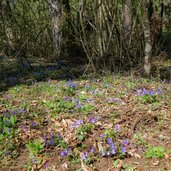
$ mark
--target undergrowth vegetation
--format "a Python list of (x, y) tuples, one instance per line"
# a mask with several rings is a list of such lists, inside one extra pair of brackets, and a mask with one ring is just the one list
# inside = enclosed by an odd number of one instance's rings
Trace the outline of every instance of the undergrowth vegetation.
[(149, 168), (169, 170), (169, 163), (171, 152), (171, 148), (169, 132), (171, 107), (169, 100), (171, 96), (170, 83), (158, 82), (151, 80), (120, 76), (108, 76), (104, 77), (90, 79), (66, 80), (55, 81), (51, 80), (44, 82), (34, 82), (30, 85), (16, 85), (5, 92), (1, 92), (0, 101), (0, 168), (7, 170), (14, 168), (21, 170), (101, 170), (114, 169), (121, 170), (145, 170)]

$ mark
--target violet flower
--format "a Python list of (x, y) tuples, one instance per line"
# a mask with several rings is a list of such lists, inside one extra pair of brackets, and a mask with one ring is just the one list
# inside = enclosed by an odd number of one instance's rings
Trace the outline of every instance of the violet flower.
[(115, 127), (116, 131), (119, 132), (120, 130), (118, 123)]
[(88, 122), (93, 123), (94, 123), (98, 120), (97, 119), (93, 117), (91, 118), (90, 118)]
[(125, 138), (122, 142), (122, 144), (126, 146), (127, 144), (128, 146), (128, 142)]
[(124, 153), (128, 152), (127, 151), (126, 147), (122, 147), (122, 152)]
[(84, 123), (83, 120), (77, 120), (76, 123), (76, 128), (77, 128)]
[(86, 160), (88, 156), (88, 152), (87, 151), (83, 153), (82, 156), (82, 160)]
[(67, 147), (66, 149), (61, 152), (60, 151), (60, 156), (63, 157), (67, 156), (69, 153), (69, 151)]
[(101, 150), (101, 155), (104, 157), (106, 155), (104, 149)]
[(94, 153), (95, 152), (95, 148), (93, 146), (90, 150), (91, 153)]

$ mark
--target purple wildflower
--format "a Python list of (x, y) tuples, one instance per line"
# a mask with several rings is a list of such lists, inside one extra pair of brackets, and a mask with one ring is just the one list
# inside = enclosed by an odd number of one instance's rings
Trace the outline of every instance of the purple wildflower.
[(62, 137), (60, 133), (58, 133), (57, 137), (58, 135), (58, 139), (62, 139)]
[(94, 99), (86, 99), (87, 104), (88, 103), (90, 103), (94, 104)]
[(95, 90), (91, 90), (90, 93), (93, 94), (97, 94)]
[(157, 89), (157, 91), (158, 95), (162, 93), (160, 89)]
[(5, 123), (8, 125), (10, 125), (10, 121), (8, 119)]
[(11, 131), (11, 129), (9, 128), (7, 128), (7, 132), (10, 133)]
[(7, 113), (6, 118), (10, 119), (10, 114), (8, 114)]
[(35, 164), (36, 162), (35, 158), (32, 158), (32, 163)]
[(148, 94), (151, 95), (155, 95), (156, 93), (152, 91), (149, 90)]
[(18, 112), (17, 108), (15, 111), (14, 109), (11, 113), (14, 115), (16, 115)]
[(70, 108), (69, 113), (73, 113), (74, 111), (75, 110), (71, 109)]
[(83, 120), (77, 120), (76, 123), (76, 128), (77, 128), (84, 123)]
[(49, 145), (49, 143), (47, 139), (45, 142), (45, 146), (48, 147)]
[(45, 135), (44, 134), (43, 138), (46, 142), (47, 139), (47, 136)]
[(54, 134), (52, 133), (50, 133), (50, 137), (53, 139), (54, 138)]
[(98, 120), (97, 119), (93, 117), (89, 119), (89, 120), (90, 123), (94, 123)]
[(101, 134), (100, 137), (101, 139), (105, 137), (105, 134)]
[(118, 123), (115, 127), (116, 131), (119, 132), (120, 130)]
[(72, 99), (68, 96), (64, 97), (65, 100), (70, 101)]
[(78, 87), (77, 86), (77, 84), (74, 84), (71, 80), (67, 82), (67, 85), (72, 88)]
[(103, 125), (99, 125), (99, 129), (101, 130), (105, 128), (104, 127)]
[(46, 169), (47, 169), (48, 163), (47, 161), (45, 164), (44, 162), (43, 168)]
[(87, 151), (83, 153), (82, 156), (82, 160), (86, 160), (88, 156), (88, 152)]
[(36, 122), (32, 122), (31, 126), (34, 127), (38, 126), (37, 125), (37, 123)]
[(91, 153), (94, 153), (95, 149), (93, 146), (90, 150)]
[(24, 114), (26, 111), (23, 109), (21, 109), (20, 112)]
[(116, 148), (111, 138), (107, 138), (106, 140), (108, 145), (109, 143), (111, 150), (111, 154), (116, 154)]
[(81, 103), (77, 103), (75, 106), (76, 110), (77, 109), (81, 108)]
[(106, 141), (107, 139), (107, 143), (111, 145), (112, 143), (113, 145), (113, 142), (111, 138), (107, 138)]
[(86, 83), (85, 86), (85, 88), (90, 88), (90, 84), (88, 83)]
[(142, 96), (147, 95), (156, 95), (156, 92), (149, 90), (148, 90), (144, 88), (145, 89), (141, 89), (137, 90), (138, 95)]
[(114, 156), (116, 153), (115, 149), (112, 149), (111, 152)]
[(10, 151), (6, 151), (6, 156), (7, 158), (10, 154)]
[(51, 146), (53, 145), (54, 141), (55, 140), (51, 139), (48, 144)]
[(128, 142), (125, 138), (122, 142), (122, 144), (126, 146), (127, 144), (128, 146)]
[(128, 152), (127, 151), (126, 147), (122, 147), (122, 152), (124, 153)]
[(104, 149), (101, 150), (101, 155), (104, 156), (106, 155)]
[(111, 149), (114, 149), (115, 151), (116, 148), (113, 142), (110, 144)]
[(23, 130), (28, 131), (28, 127), (26, 126), (21, 126), (21, 127)]
[(64, 157), (68, 155), (69, 151), (67, 147), (64, 151), (60, 152), (60, 156)]

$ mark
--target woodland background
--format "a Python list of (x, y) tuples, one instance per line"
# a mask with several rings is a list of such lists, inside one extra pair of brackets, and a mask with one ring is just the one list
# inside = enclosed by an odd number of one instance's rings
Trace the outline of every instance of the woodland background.
[(170, 57), (171, 41), (171, 2), (168, 0), (108, 0), (25, 0), (1, 0), (0, 5), (0, 44), (1, 60), (5, 57), (16, 59), (19, 67), (31, 67), (31, 61), (43, 61), (43, 59), (49, 62), (61, 60), (65, 60), (77, 64), (86, 64), (84, 71), (88, 71), (96, 73), (102, 73), (115, 72), (123, 70), (129, 70), (144, 65), (145, 73), (149, 75), (151, 68), (151, 63), (159, 57), (164, 59)]

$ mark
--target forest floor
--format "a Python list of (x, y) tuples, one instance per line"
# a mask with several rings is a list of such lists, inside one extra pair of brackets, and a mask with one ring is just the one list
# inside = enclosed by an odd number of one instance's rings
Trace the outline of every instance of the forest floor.
[[(0, 103), (0, 171), (26, 170), (35, 171), (41, 170), (54, 171), (155, 171), (171, 171), (171, 82), (158, 82), (154, 79), (140, 78), (135, 78), (118, 74), (114, 75), (92, 78), (79, 77), (78, 79), (61, 79), (63, 75), (51, 66), (47, 71), (44, 69), (40, 72), (31, 73), (31, 77), (22, 78), (20, 84), (17, 84), (18, 77), (12, 76), (3, 82), (1, 82)], [(53, 79), (57, 74), (61, 77), (60, 79)], [(51, 77), (44, 81), (48, 73)], [(25, 84), (21, 83), (24, 78)]]

